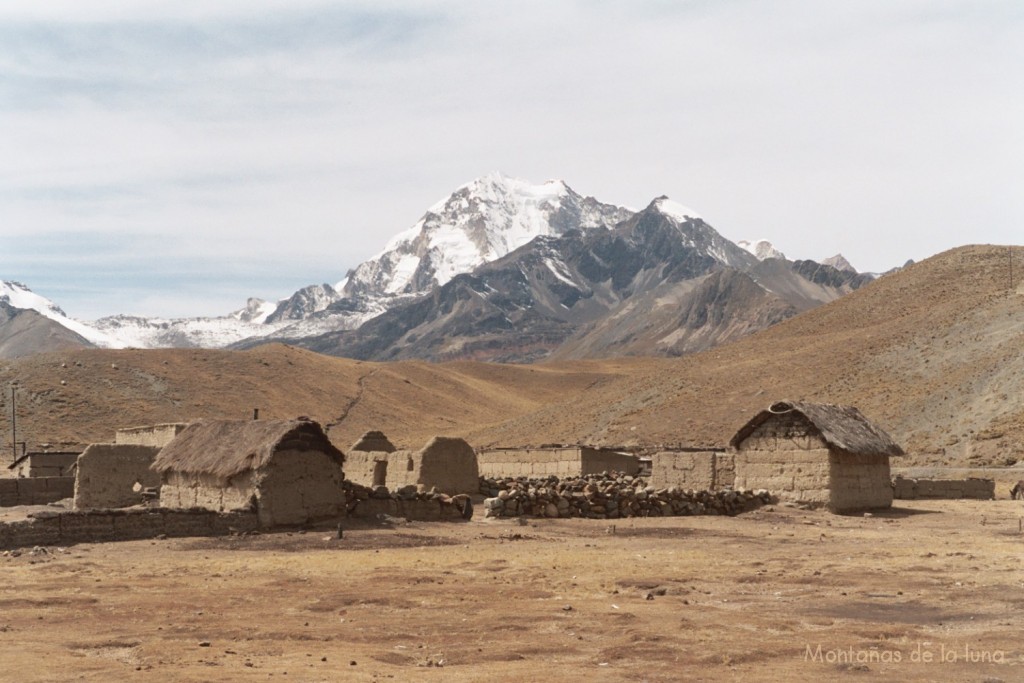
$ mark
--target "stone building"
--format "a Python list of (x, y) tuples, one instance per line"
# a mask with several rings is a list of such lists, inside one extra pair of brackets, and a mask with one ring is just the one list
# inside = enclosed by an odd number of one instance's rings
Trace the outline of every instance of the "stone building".
[(890, 507), (893, 499), (889, 459), (903, 454), (902, 449), (883, 430), (866, 419), (855, 407), (786, 401), (775, 403), (754, 417), (736, 433), (729, 443), (735, 450), (735, 488), (767, 489), (784, 500), (792, 500), (841, 512)]
[(343, 471), (344, 454), (332, 445), (319, 423), (302, 419), (266, 421), (202, 421), (191, 424), (160, 451), (152, 467), (161, 474), (160, 502), (162, 507), (181, 508), (197, 507), (221, 511), (249, 508), (257, 510), (261, 526), (301, 524), (314, 519), (344, 515)]
[[(349, 481), (366, 486), (385, 486), (392, 490), (411, 485), (423, 490), (435, 488), (440, 492), (451, 494), (473, 494), (479, 492), (479, 473), (476, 453), (464, 439), (435, 436), (420, 451), (395, 450), (383, 434), (377, 432), (366, 435), (354, 444), (346, 460), (346, 474)], [(393, 450), (364, 450), (368, 448), (389, 448)]]
[(486, 477), (539, 477), (556, 476), (560, 478), (581, 476), (611, 471), (634, 475), (639, 472), (639, 461), (634, 455), (612, 449), (573, 445), (533, 448), (498, 448), (481, 450), (478, 455), (480, 474)]

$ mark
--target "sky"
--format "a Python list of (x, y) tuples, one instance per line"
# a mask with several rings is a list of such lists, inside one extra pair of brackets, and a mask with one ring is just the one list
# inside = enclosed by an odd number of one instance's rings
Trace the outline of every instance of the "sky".
[(769, 239), (791, 259), (845, 255), (860, 271), (881, 271), (967, 243), (1024, 244), (1024, 4), (1016, 0), (545, 0), (427, 0), (354, 2), (309, 0), (7, 0), (0, 4), (0, 279), (20, 281), (83, 321), (117, 313), (170, 317), (221, 315), (243, 307), (248, 297), (278, 300), (308, 284), (335, 283), (457, 187), (493, 170), (538, 183), (554, 178), (604, 202), (642, 208), (662, 193), (692, 208), (729, 240)]

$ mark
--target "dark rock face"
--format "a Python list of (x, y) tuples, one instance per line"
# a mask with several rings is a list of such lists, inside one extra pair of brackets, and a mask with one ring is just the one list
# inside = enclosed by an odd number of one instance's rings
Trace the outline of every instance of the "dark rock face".
[(547, 358), (574, 358), (615, 355), (678, 355), (700, 351), (757, 331), (855, 289), (871, 278), (807, 261), (794, 263), (776, 258), (763, 263), (716, 232), (700, 219), (679, 220), (660, 212), (656, 202), (612, 228), (573, 229), (560, 236), (542, 236), (502, 258), (453, 279), (423, 296), (391, 309), (354, 330), (332, 332), (299, 341), (299, 345), (320, 352), (366, 360), (426, 359), (436, 361), (466, 359), (505, 362), (531, 362)]
[(15, 308), (0, 300), (0, 359), (12, 359), (37, 353), (69, 348), (83, 348), (94, 346), (89, 341), (56, 322), (45, 317), (35, 311)]

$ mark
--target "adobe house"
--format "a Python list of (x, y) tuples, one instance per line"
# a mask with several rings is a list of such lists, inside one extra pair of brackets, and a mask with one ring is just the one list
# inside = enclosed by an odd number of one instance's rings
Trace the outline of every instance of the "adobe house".
[[(422, 490), (436, 489), (447, 494), (474, 494), (479, 492), (479, 473), (476, 453), (464, 439), (448, 437), (434, 437), (418, 451), (404, 450), (395, 450), (383, 434), (371, 432), (355, 443), (346, 462), (346, 473), (349, 481), (366, 486), (385, 486), (393, 491), (408, 485), (413, 485)], [(361, 450), (367, 448), (385, 449), (389, 446), (391, 450)]]
[(478, 456), (480, 475), (487, 477), (539, 477), (556, 476), (562, 478), (596, 474), (607, 471), (616, 471), (631, 475), (638, 474), (640, 467), (638, 457), (613, 449), (574, 445), (570, 446), (546, 446), (538, 448), (498, 448), (481, 450)]
[(7, 468), (12, 472), (12, 476), (23, 477), (72, 477), (70, 470), (81, 452), (81, 450), (74, 451), (30, 451), (25, 453), (12, 462)]
[(835, 513), (890, 507), (893, 499), (889, 459), (903, 454), (902, 449), (879, 427), (870, 422), (854, 407), (825, 404), (785, 401), (775, 403), (755, 416), (734, 435), (729, 443), (735, 451), (735, 487), (749, 489), (766, 489), (781, 498), (826, 507)]
[(330, 441), (318, 423), (301, 419), (297, 420), (251, 421), (212, 420), (192, 423), (162, 449), (152, 466), (161, 475), (160, 503), (162, 507), (183, 508), (199, 507), (219, 511), (247, 508), (256, 509), (261, 526), (302, 524), (314, 519), (344, 515), (343, 471), (344, 455)]
[(397, 450), (382, 431), (368, 431), (349, 447), (345, 465), (346, 478), (350, 481), (366, 486), (387, 486), (387, 475), (389, 455)]

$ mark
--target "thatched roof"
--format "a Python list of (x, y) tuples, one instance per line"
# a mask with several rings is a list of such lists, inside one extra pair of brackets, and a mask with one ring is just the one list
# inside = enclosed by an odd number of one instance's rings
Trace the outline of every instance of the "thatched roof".
[(318, 423), (306, 420), (241, 420), (212, 420), (193, 423), (162, 448), (151, 467), (160, 472), (174, 471), (198, 474), (208, 474), (227, 479), (247, 471), (264, 467), (276, 450), (319, 450), (324, 452), (341, 466), (344, 459), (342, 452), (334, 447)]
[(393, 452), (397, 449), (389, 440), (382, 431), (368, 431), (348, 449), (352, 451), (381, 452)]
[(795, 412), (805, 417), (817, 430), (820, 435), (830, 446), (845, 452), (858, 454), (898, 456), (904, 454), (903, 450), (887, 433), (864, 417), (856, 407), (847, 406), (787, 401), (773, 403), (769, 408), (758, 414), (742, 427), (730, 441), (730, 445), (735, 448), (759, 426), (774, 416)]

